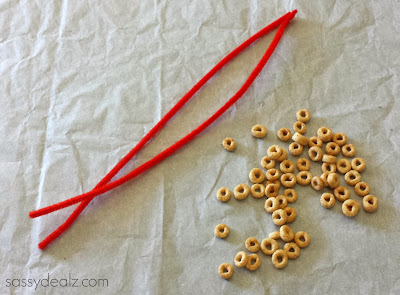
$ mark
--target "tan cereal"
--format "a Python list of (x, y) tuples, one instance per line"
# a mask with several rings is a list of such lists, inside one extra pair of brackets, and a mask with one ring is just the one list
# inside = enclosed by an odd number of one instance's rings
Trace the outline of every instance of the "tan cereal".
[(261, 263), (261, 261), (258, 255), (254, 253), (248, 256), (248, 261), (246, 265), (246, 268), (252, 271), (254, 271), (258, 269)]
[(265, 202), (264, 208), (268, 213), (272, 213), (277, 210), (279, 209), (279, 204), (275, 197), (269, 197)]
[(219, 266), (219, 275), (224, 279), (228, 279), (232, 277), (233, 273), (234, 270), (232, 265), (228, 263), (224, 263)]
[(317, 136), (323, 141), (321, 142), (327, 142), (331, 141), (333, 134), (331, 129), (324, 126), (324, 127), (319, 128), (317, 132)]
[(322, 147), (323, 143), (321, 139), (318, 137), (314, 136), (309, 138), (309, 147), (317, 146), (318, 147)]
[(246, 198), (249, 194), (250, 190), (248, 186), (247, 185), (242, 183), (242, 184), (237, 185), (234, 189), (234, 197), (238, 200), (242, 200)]
[(324, 183), (321, 177), (317, 176), (314, 176), (311, 181), (311, 185), (314, 190), (319, 191), (324, 187)]
[(296, 259), (300, 254), (300, 248), (296, 243), (292, 242), (285, 244), (283, 249), (286, 253), (289, 259)]
[(350, 190), (343, 186), (339, 186), (334, 189), (334, 195), (337, 200), (343, 202), (349, 199), (350, 197)]
[(326, 154), (324, 154), (322, 158), (322, 162), (332, 164), (336, 163), (337, 158), (334, 156)]
[(245, 246), (248, 251), (253, 252), (258, 252), (260, 248), (260, 245), (257, 239), (253, 237), (249, 237), (245, 242)]
[(248, 260), (248, 256), (246, 252), (245, 251), (241, 251), (236, 254), (234, 261), (235, 266), (241, 268), (246, 266)]
[(329, 155), (336, 156), (340, 153), (341, 149), (339, 145), (337, 143), (333, 142), (328, 142), (325, 147), (325, 153)]
[(325, 172), (333, 173), (337, 171), (336, 163), (323, 163), (321, 167), (322, 171)]
[(214, 232), (215, 236), (219, 238), (223, 238), (227, 237), (230, 231), (228, 226), (225, 224), (219, 224), (215, 227)]
[(321, 205), (326, 208), (332, 208), (335, 204), (335, 198), (333, 194), (331, 193), (323, 193), (321, 196), (320, 201)]
[(294, 156), (298, 156), (302, 154), (303, 150), (303, 146), (296, 142), (292, 142), (289, 146), (289, 153)]
[(291, 138), (292, 135), (290, 130), (287, 128), (282, 128), (278, 131), (277, 135), (279, 139), (286, 142), (287, 141)]
[(334, 188), (338, 187), (340, 184), (340, 180), (338, 174), (334, 173), (329, 173), (327, 177), (327, 182), (329, 186), (329, 187)]
[(339, 159), (336, 164), (337, 170), (339, 173), (344, 174), (345, 174), (351, 170), (351, 166), (350, 162), (346, 159)]
[(343, 156), (348, 157), (354, 157), (356, 152), (355, 146), (352, 144), (347, 144), (343, 146), (342, 147), (342, 152)]
[(297, 111), (296, 116), (297, 120), (305, 123), (309, 121), (310, 119), (310, 114), (308, 110), (306, 109), (299, 109), (301, 110)]
[(265, 191), (265, 195), (269, 198), (271, 197), (275, 197), (277, 196), (279, 191), (279, 187), (277, 185), (273, 184), (268, 184), (266, 187)]
[(363, 198), (363, 207), (365, 211), (371, 213), (376, 211), (378, 206), (378, 200), (375, 196), (371, 195), (368, 195)]
[(263, 168), (265, 169), (269, 169), (274, 168), (276, 164), (275, 160), (274, 160), (268, 156), (264, 156), (266, 157), (263, 157), (260, 163)]
[(287, 207), (284, 209), (287, 215), (287, 223), (291, 223), (292, 222), (296, 219), (297, 215), (296, 210), (292, 207)]
[(275, 267), (279, 269), (283, 268), (287, 265), (288, 259), (288, 258), (287, 254), (285, 250), (279, 249), (274, 252), (272, 256), (272, 262)]
[(286, 223), (287, 219), (287, 214), (285, 210), (283, 209), (276, 209), (272, 214), (272, 219), (274, 224), (280, 226)]
[(280, 163), (280, 169), (282, 173), (290, 173), (294, 171), (295, 167), (294, 163), (292, 161), (288, 160), (285, 160)]
[(332, 138), (333, 142), (334, 142), (340, 146), (341, 146), (345, 145), (347, 141), (347, 137), (346, 134), (342, 133), (335, 133)]
[(308, 141), (307, 137), (306, 137), (300, 133), (298, 132), (297, 132), (292, 136), (292, 140), (297, 143), (303, 146), (304, 146), (308, 145)]
[(351, 165), (352, 169), (358, 171), (360, 173), (364, 171), (366, 167), (366, 163), (364, 159), (360, 158), (354, 158), (351, 163)]
[(300, 134), (304, 134), (305, 133), (307, 129), (306, 130), (306, 125), (302, 122), (300, 121), (298, 121), (294, 123), (293, 127), (294, 131), (300, 133)]
[(296, 178), (294, 174), (290, 173), (286, 173), (281, 176), (281, 184), (286, 187), (289, 188), (293, 187), (296, 183)]
[(260, 198), (264, 197), (265, 193), (265, 186), (262, 184), (253, 184), (251, 188), (251, 193), (254, 198)]
[(283, 152), (281, 147), (277, 145), (273, 145), (268, 148), (267, 153), (270, 158), (274, 160), (276, 160), (282, 155), (282, 151)]
[(223, 140), (222, 144), (225, 150), (226, 149), (228, 151), (233, 152), (236, 148), (236, 143), (233, 139), (233, 138), (228, 137)]
[(252, 183), (262, 183), (264, 181), (265, 177), (264, 172), (259, 168), (253, 168), (250, 172), (249, 174), (249, 178)]
[(313, 161), (320, 161), (322, 159), (323, 155), (322, 149), (321, 148), (317, 146), (312, 146), (314, 147), (309, 148), (308, 152), (309, 158)]
[(298, 196), (296, 191), (293, 189), (289, 188), (284, 191), (284, 196), (286, 197), (287, 201), (287, 202), (292, 203), (296, 201)]
[(282, 225), (280, 228), (280, 236), (283, 241), (287, 242), (291, 242), (294, 238), (294, 233), (292, 229), (287, 225)]
[(303, 231), (298, 231), (300, 232), (296, 232), (294, 239), (295, 243), (301, 248), (307, 247), (309, 245), (310, 241), (310, 237), (307, 233)]
[(283, 195), (278, 195), (276, 198), (277, 201), (279, 205), (278, 204), (279, 209), (283, 209), (287, 207), (288, 202), (285, 196)]
[(342, 203), (342, 212), (348, 217), (354, 217), (358, 212), (360, 206), (358, 202), (354, 200), (350, 199), (347, 200)]
[(296, 178), (296, 182), (301, 185), (307, 185), (311, 183), (312, 176), (310, 172), (308, 171), (301, 171), (297, 174)]
[(279, 249), (279, 245), (277, 241), (275, 239), (271, 238), (266, 238), (262, 240), (261, 245), (261, 251), (266, 255), (271, 255), (276, 251)]
[(297, 161), (297, 167), (299, 171), (306, 171), (310, 169), (310, 163), (307, 159), (303, 158), (299, 158)]
[(345, 174), (345, 180), (347, 184), (353, 186), (360, 182), (361, 178), (360, 173), (355, 170), (351, 170)]
[(219, 201), (223, 202), (227, 202), (231, 197), (231, 192), (228, 188), (224, 187), (220, 187), (222, 188), (218, 189), (216, 196)]
[(368, 183), (364, 182), (358, 182), (355, 186), (355, 191), (358, 196), (363, 197), (369, 194), (370, 190)]
[(257, 138), (263, 138), (265, 137), (267, 133), (267, 129), (264, 125), (258, 124), (257, 124), (253, 126), (251, 130), (253, 136)]

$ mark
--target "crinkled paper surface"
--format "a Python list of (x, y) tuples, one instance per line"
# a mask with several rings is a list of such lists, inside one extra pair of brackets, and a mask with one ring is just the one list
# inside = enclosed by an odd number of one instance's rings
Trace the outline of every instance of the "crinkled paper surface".
[[(16, 1), (6, 0), (0, 2), (0, 236), (0, 294), (400, 294), (399, 176), (400, 158), (399, 89), (400, 1), (314, 1), (305, 0), (283, 1)], [(273, 268), (270, 258), (261, 253), (261, 266), (255, 273), (237, 268), (230, 281), (221, 280), (216, 271), (222, 262), (232, 262), (236, 253), (244, 248), (244, 240), (252, 235), (260, 240), (277, 228), (263, 208), (264, 199), (231, 200), (223, 205), (215, 199), (216, 190), (223, 185), (231, 189), (240, 182), (248, 183), (248, 171), (258, 165), (270, 144), (288, 145), (277, 140), (276, 131), (283, 127), (293, 128), (296, 110), (308, 108), (312, 116), (306, 136), (314, 135), (319, 127), (325, 125), (337, 132), (345, 132), (367, 163), (362, 179), (370, 184), (372, 193), (379, 198), (379, 210), (372, 215), (361, 210), (353, 220), (343, 216), (339, 201), (332, 210), (323, 209), (319, 201), (320, 193), (309, 187), (296, 187), (300, 198), (293, 204), (298, 216), (292, 228), (309, 232), (312, 240), (309, 247), (301, 250), (300, 257), (281, 270)], [(246, 39), (285, 13), (294, 9), (298, 11), (269, 62), (241, 100), (197, 138), (157, 166), (121, 187), (95, 199), (68, 232), (42, 252), (36, 245), (66, 219), (76, 206), (31, 220), (28, 212), (91, 190), (97, 183), (209, 69)], [(118, 175), (122, 175), (148, 160), (189, 132), (224, 104), (240, 87), (264, 53), (273, 37), (273, 31), (239, 56), (210, 81)], [(67, 287), (23, 286), (22, 279), (64, 279), (70, 276), (79, 279), (108, 279), (108, 287)], [(232, 231), (226, 240), (215, 239), (212, 231), (217, 223), (227, 223)], [(263, 140), (252, 138), (250, 130), (255, 123), (265, 124), (270, 132)], [(233, 137), (239, 145), (234, 154), (223, 150), (220, 143), (227, 136)], [(311, 170), (314, 176), (321, 173), (320, 166), (313, 163)], [(361, 200), (351, 188), (352, 197)]]

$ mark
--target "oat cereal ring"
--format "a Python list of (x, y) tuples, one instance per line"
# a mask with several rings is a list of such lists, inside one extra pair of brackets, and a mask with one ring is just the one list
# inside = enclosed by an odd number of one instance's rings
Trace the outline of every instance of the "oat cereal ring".
[(348, 157), (354, 157), (356, 152), (355, 146), (352, 144), (347, 144), (343, 146), (342, 147), (342, 152), (343, 156)]
[(329, 186), (328, 181), (327, 183), (327, 178), (330, 172), (324, 172), (324, 174), (323, 172), (321, 176), (320, 176), (323, 182), (324, 186)]
[(277, 210), (279, 209), (279, 204), (275, 197), (270, 197), (272, 198), (268, 198), (265, 202), (264, 208), (268, 213), (272, 213)]
[(236, 143), (233, 139), (233, 138), (228, 137), (224, 139), (222, 143), (224, 149), (226, 149), (228, 151), (233, 152), (236, 148)]
[(253, 126), (251, 130), (253, 136), (257, 138), (264, 138), (266, 136), (267, 132), (267, 130), (265, 126), (260, 124), (257, 124)]
[(252, 183), (262, 183), (264, 181), (265, 177), (264, 172), (259, 168), (253, 168), (250, 172), (249, 174), (249, 178)]
[(270, 238), (266, 238), (262, 240), (261, 245), (261, 251), (266, 255), (271, 255), (276, 251), (279, 249), (279, 245), (277, 241), (274, 239)]
[(327, 142), (331, 141), (333, 134), (331, 129), (324, 126), (324, 127), (319, 128), (317, 132), (318, 137), (323, 141), (321, 142)]
[(228, 226), (224, 224), (219, 224), (215, 227), (214, 232), (215, 236), (219, 238), (223, 238), (227, 237), (230, 231)]
[(299, 256), (300, 252), (300, 248), (296, 243), (292, 242), (285, 244), (283, 250), (287, 252), (286, 253), (289, 259), (295, 259)]
[(296, 233), (294, 239), (295, 243), (301, 248), (307, 247), (309, 245), (310, 241), (310, 237), (307, 233), (303, 231), (300, 231)]
[(276, 239), (280, 239), (280, 233), (279, 231), (275, 231), (269, 234), (269, 238), (276, 240)]
[(306, 171), (310, 169), (310, 163), (307, 159), (303, 158), (299, 158), (297, 161), (297, 167), (299, 171)]
[(345, 180), (347, 184), (353, 186), (360, 182), (361, 178), (360, 173), (355, 170), (351, 170), (345, 174)]
[(362, 172), (364, 171), (366, 167), (366, 163), (364, 159), (360, 158), (354, 158), (351, 163), (351, 165), (352, 169), (357, 171), (361, 173)]
[(329, 187), (334, 188), (338, 187), (340, 184), (340, 180), (338, 174), (334, 173), (329, 173), (327, 177), (327, 182), (329, 186)]
[(268, 148), (267, 153), (270, 158), (274, 160), (276, 160), (282, 155), (282, 151), (283, 152), (281, 147), (277, 145), (273, 145)]
[(228, 279), (232, 277), (233, 273), (234, 270), (232, 265), (228, 263), (224, 263), (219, 266), (219, 275), (224, 279)]
[(363, 198), (363, 207), (365, 211), (371, 213), (377, 210), (378, 204), (378, 200), (375, 196), (371, 195), (368, 195)]
[(321, 177), (317, 176), (314, 176), (311, 181), (311, 185), (314, 190), (319, 191), (324, 187), (324, 183)]
[(265, 169), (269, 169), (274, 168), (276, 163), (275, 160), (274, 160), (268, 156), (264, 156), (266, 157), (263, 157), (260, 163), (263, 168)]
[(296, 191), (293, 189), (286, 189), (284, 192), (284, 193), (285, 198), (286, 196), (287, 202), (292, 203), (296, 201), (298, 196)]
[(223, 202), (227, 202), (231, 197), (231, 191), (225, 187), (220, 187), (222, 188), (218, 189), (217, 194), (216, 196), (219, 201)]
[(336, 163), (336, 159), (338, 159), (334, 156), (326, 154), (324, 154), (322, 158), (322, 161), (325, 163), (333, 164)]
[(294, 238), (294, 233), (292, 229), (287, 225), (282, 225), (280, 228), (280, 236), (283, 241), (288, 242), (292, 241)]
[(276, 197), (276, 201), (277, 199), (279, 209), (283, 209), (287, 207), (288, 202), (285, 196), (283, 195), (279, 195)]
[(290, 173), (294, 171), (295, 167), (294, 163), (292, 161), (288, 160), (285, 160), (280, 163), (280, 169), (282, 173)]
[(370, 189), (369, 185), (365, 182), (360, 182), (355, 185), (355, 191), (358, 196), (363, 197), (369, 194), (370, 190)]
[(283, 268), (287, 265), (288, 259), (288, 258), (287, 254), (285, 250), (279, 249), (274, 252), (272, 256), (272, 262), (275, 267), (279, 269)]
[(277, 185), (273, 184), (268, 184), (266, 187), (265, 191), (265, 195), (268, 197), (266, 198), (275, 197), (277, 196), (279, 191), (279, 187)]
[(360, 206), (358, 202), (354, 200), (351, 199), (347, 199), (342, 205), (342, 212), (348, 217), (353, 217), (358, 213), (359, 207)]
[(304, 146), (308, 145), (308, 139), (303, 135), (298, 132), (297, 132), (292, 136), (292, 140), (297, 143), (303, 146)]
[(275, 168), (271, 168), (266, 171), (265, 175), (268, 180), (273, 181), (279, 179), (280, 175), (280, 174), (279, 170)]
[(253, 197), (259, 199), (257, 198), (262, 198), (265, 194), (265, 186), (262, 184), (253, 184), (251, 188), (251, 193)]
[(321, 195), (320, 202), (323, 207), (328, 208), (328, 209), (333, 207), (335, 203), (335, 198), (333, 194), (329, 193), (324, 193)]
[(290, 173), (286, 173), (281, 176), (281, 184), (286, 187), (290, 188), (294, 186), (296, 183), (296, 178), (294, 174)]
[(297, 174), (296, 179), (298, 184), (303, 185), (307, 185), (311, 183), (312, 176), (310, 172), (308, 171), (301, 171)]
[(347, 140), (347, 136), (343, 133), (335, 133), (332, 138), (333, 142), (334, 142), (340, 146), (344, 146), (342, 145), (346, 144)]
[(296, 210), (292, 207), (287, 207), (284, 209), (287, 215), (287, 223), (289, 223), (293, 222), (296, 218), (297, 215)]
[(309, 138), (309, 147), (317, 146), (318, 147), (322, 147), (323, 143), (321, 139), (315, 136)]
[(320, 147), (314, 146), (310, 148), (309, 149), (308, 154), (310, 159), (313, 161), (320, 161), (322, 159), (323, 155), (322, 149)]
[(325, 172), (333, 173), (336, 172), (337, 168), (336, 169), (336, 164), (334, 163), (323, 163), (321, 167), (322, 171)]
[(303, 122), (299, 121), (298, 121), (294, 123), (293, 127), (294, 131), (300, 133), (300, 134), (304, 134), (306, 131), (306, 126)]
[(343, 202), (349, 199), (350, 197), (350, 190), (343, 186), (339, 186), (334, 189), (334, 195), (337, 200)]
[(274, 184), (277, 185), (278, 189), (278, 191), (281, 185), (280, 181), (278, 180), (272, 180), (274, 181), (269, 180), (266, 182), (266, 186), (270, 184)]
[(248, 261), (246, 265), (246, 268), (252, 271), (254, 271), (259, 268), (259, 267), (261, 263), (259, 256), (256, 254), (254, 253), (248, 256)]
[(237, 253), (234, 259), (234, 263), (236, 267), (240, 268), (245, 267), (248, 261), (248, 256), (246, 252), (245, 251), (241, 251)]
[(339, 159), (336, 164), (337, 170), (339, 173), (344, 174), (350, 171), (351, 170), (351, 166), (350, 162), (346, 159)]
[(310, 114), (308, 110), (306, 109), (300, 109), (300, 110), (296, 112), (296, 116), (297, 120), (305, 123), (309, 121), (310, 119)]
[(280, 226), (286, 223), (287, 219), (287, 214), (285, 210), (283, 209), (276, 209), (272, 214), (272, 219), (274, 224)]
[(291, 138), (292, 135), (290, 130), (287, 128), (282, 128), (278, 131), (277, 135), (279, 139), (286, 142), (287, 141)]
[(260, 245), (257, 239), (253, 237), (249, 237), (245, 242), (245, 246), (248, 251), (252, 252), (256, 252), (260, 249)]
[(286, 150), (282, 148), (282, 155), (276, 160), (279, 162), (281, 162), (287, 159), (287, 152)]
[(248, 196), (250, 191), (249, 187), (245, 184), (238, 184), (234, 189), (234, 197), (239, 200), (243, 200), (244, 199)]
[(303, 146), (295, 142), (292, 142), (289, 146), (289, 150), (290, 154), (294, 155), (292, 156), (297, 156), (301, 155), (301, 154), (303, 151)]
[(339, 145), (337, 143), (333, 142), (328, 142), (325, 147), (325, 153), (329, 155), (336, 156), (340, 153), (341, 149)]

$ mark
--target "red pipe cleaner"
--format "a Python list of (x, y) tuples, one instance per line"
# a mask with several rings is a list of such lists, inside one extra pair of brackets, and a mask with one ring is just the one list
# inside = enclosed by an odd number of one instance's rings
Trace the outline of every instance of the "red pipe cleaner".
[[(96, 186), (93, 190), (62, 202), (37, 210), (29, 212), (29, 215), (32, 219), (75, 204), (81, 202), (68, 219), (59, 227), (39, 244), (39, 249), (44, 249), (53, 241), (72, 225), (75, 220), (91, 201), (95, 197), (121, 185), (157, 164), (190, 141), (210, 125), (228, 109), (246, 92), (263, 68), (275, 49), (283, 33), (285, 28), (298, 11), (296, 10), (286, 14), (257, 33), (251, 37), (230, 53), (203, 77), (150, 131), (105, 177)], [(257, 40), (269, 32), (277, 27), (279, 26), (278, 30), (272, 42), (260, 61), (255, 68), (246, 81), (234, 96), (213, 115), (191, 132), (152, 159), (140, 166), (121, 178), (110, 183), (109, 182), (143, 147), (183, 106), (210, 78), (242, 51)]]

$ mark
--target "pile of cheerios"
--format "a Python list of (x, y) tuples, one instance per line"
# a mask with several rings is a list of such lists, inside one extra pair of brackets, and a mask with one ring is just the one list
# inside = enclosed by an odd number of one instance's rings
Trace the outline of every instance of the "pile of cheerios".
[[(297, 184), (304, 185), (311, 185), (314, 190), (319, 191), (325, 187), (333, 191), (323, 193), (320, 198), (321, 205), (326, 208), (332, 208), (336, 201), (342, 202), (342, 211), (345, 216), (352, 217), (358, 213), (360, 206), (359, 202), (350, 198), (350, 189), (340, 185), (340, 174), (344, 175), (344, 180), (349, 186), (353, 186), (356, 194), (362, 198), (362, 206), (365, 211), (371, 213), (377, 210), (378, 200), (370, 191), (368, 183), (361, 181), (361, 174), (367, 166), (363, 158), (355, 157), (356, 150), (354, 145), (347, 143), (347, 136), (343, 133), (333, 133), (331, 129), (326, 127), (319, 128), (316, 135), (308, 138), (304, 135), (307, 129), (306, 124), (310, 119), (309, 110), (301, 109), (296, 114), (297, 121), (293, 125), (294, 134), (287, 128), (281, 128), (277, 133), (278, 138), (283, 141), (293, 140), (289, 146), (289, 153), (293, 156), (300, 156), (303, 152), (304, 148), (308, 147), (308, 156), (310, 160), (300, 157), (295, 163), (288, 159), (288, 152), (278, 145), (272, 145), (267, 150), (267, 155), (261, 159), (260, 164), (262, 168), (253, 168), (249, 173), (249, 179), (252, 184), (250, 188), (246, 183), (238, 184), (233, 191), (234, 197), (238, 200), (243, 200), (251, 194), (254, 198), (267, 198), (264, 205), (265, 211), (271, 214), (273, 223), (281, 227), (279, 231), (272, 232), (260, 242), (254, 237), (248, 238), (245, 242), (245, 247), (251, 254), (242, 251), (238, 252), (234, 258), (234, 266), (241, 268), (245, 267), (252, 271), (258, 269), (261, 263), (260, 257), (256, 254), (260, 249), (263, 254), (271, 256), (273, 265), (277, 268), (284, 268), (287, 264), (289, 259), (296, 259), (300, 254), (300, 249), (308, 246), (310, 242), (310, 236), (304, 231), (294, 232), (288, 224), (296, 220), (296, 210), (288, 205), (295, 202), (298, 196), (296, 191), (293, 187)], [(219, 266), (219, 273), (222, 278), (228, 279), (233, 275), (234, 267), (228, 263), (224, 263)], [(221, 187), (217, 192), (217, 199), (222, 202), (228, 202), (233, 194), (227, 187)], [(226, 238), (229, 233), (229, 227), (224, 224), (218, 224), (214, 231), (216, 238)], [(257, 138), (264, 138), (267, 133), (267, 128), (257, 123), (251, 130), (253, 136)], [(322, 175), (313, 177), (309, 170), (311, 165), (310, 159), (313, 162), (321, 162)], [(233, 138), (225, 138), (222, 144), (225, 149), (231, 152), (235, 150), (237, 145)], [(278, 238), (285, 242), (283, 249), (279, 249)], [(279, 194), (280, 186), (284, 187), (283, 194)], [(337, 159), (340, 152), (344, 158)], [(293, 174), (296, 167), (298, 171), (297, 175)]]

